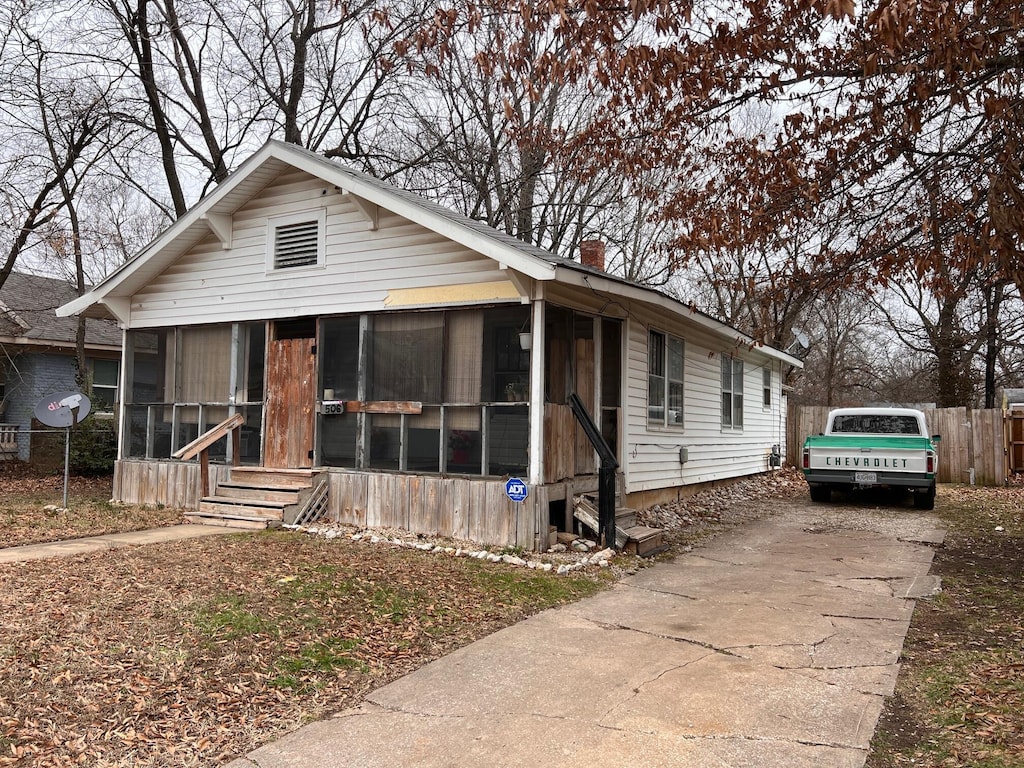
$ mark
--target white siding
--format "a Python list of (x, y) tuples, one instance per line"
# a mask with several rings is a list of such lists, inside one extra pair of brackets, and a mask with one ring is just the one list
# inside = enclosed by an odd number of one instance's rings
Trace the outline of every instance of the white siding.
[[(784, 425), (780, 410), (782, 403), (778, 364), (754, 350), (739, 348), (728, 339), (711, 335), (679, 318), (673, 321), (634, 305), (627, 326), (628, 348), (624, 455), (627, 493), (700, 483), (767, 471), (772, 444), (783, 444)], [(647, 348), (649, 328), (676, 335), (685, 341), (684, 402), (684, 425), (682, 429), (649, 427), (647, 421)], [(721, 424), (721, 392), (720, 359), (722, 354), (732, 354), (744, 360), (744, 425), (742, 429), (723, 428)], [(771, 409), (763, 408), (761, 369), (763, 365), (773, 366)], [(681, 447), (687, 447), (689, 455), (685, 464), (680, 464), (679, 455)]]
[[(502, 281), (507, 278), (496, 262), (382, 209), (376, 231), (368, 230), (367, 222), (351, 200), (312, 176), (294, 171), (279, 178), (277, 182), (233, 214), (231, 249), (225, 250), (212, 234), (131, 298), (131, 328), (240, 321), (382, 310), (388, 290)], [(267, 218), (326, 208), (326, 262), (322, 268), (267, 271)]]

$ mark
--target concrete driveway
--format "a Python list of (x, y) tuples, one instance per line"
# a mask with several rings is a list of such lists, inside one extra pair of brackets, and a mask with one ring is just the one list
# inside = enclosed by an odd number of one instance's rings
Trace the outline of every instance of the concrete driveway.
[(575, 766), (621, 768), (643, 766), (825, 768), (862, 766), (885, 697), (893, 693), (901, 649), (916, 598), (933, 594), (938, 585), (928, 574), (933, 546), (943, 539), (935, 517), (901, 510), (879, 511), (778, 502), (784, 511), (740, 527), (673, 561), (646, 569), (593, 598), (541, 614), (485, 638), (370, 694), (362, 705), (300, 729), (231, 763), (232, 768), (450, 766)]

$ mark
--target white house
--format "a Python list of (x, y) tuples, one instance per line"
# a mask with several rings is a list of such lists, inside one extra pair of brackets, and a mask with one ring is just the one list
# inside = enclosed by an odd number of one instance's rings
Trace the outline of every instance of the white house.
[[(603, 246), (592, 241), (585, 264), (546, 252), (418, 197), (292, 145), (271, 141), (138, 255), (59, 313), (114, 317), (124, 330), (120, 457), (115, 476), (115, 495), (127, 502), (155, 502), (192, 508), (213, 519), (260, 522), (260, 505), (273, 517), (301, 515), (300, 508), (273, 509), (270, 497), (232, 511), (233, 496), (253, 496), (252, 485), (279, 486), (297, 476), (323, 483), (319, 503), (334, 519), (364, 525), (387, 525), (530, 549), (546, 547), (550, 528), (572, 527), (571, 495), (597, 488), (597, 455), (567, 405), (570, 393), (577, 392), (619, 461), (618, 490), (634, 508), (677, 497), (688, 486), (768, 471), (784, 448), (785, 419), (781, 371), (801, 363), (654, 289), (626, 282), (603, 271)], [(206, 502), (199, 464), (174, 460), (173, 454), (235, 413), (231, 436), (214, 443)], [(505, 485), (513, 476), (526, 481), (527, 498), (511, 501)]]

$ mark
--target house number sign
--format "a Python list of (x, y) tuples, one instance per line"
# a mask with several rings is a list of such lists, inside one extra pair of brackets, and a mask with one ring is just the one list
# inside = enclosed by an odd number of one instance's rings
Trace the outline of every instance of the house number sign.
[(345, 405), (344, 401), (339, 400), (337, 401), (323, 401), (321, 404), (321, 413), (327, 415), (345, 414)]

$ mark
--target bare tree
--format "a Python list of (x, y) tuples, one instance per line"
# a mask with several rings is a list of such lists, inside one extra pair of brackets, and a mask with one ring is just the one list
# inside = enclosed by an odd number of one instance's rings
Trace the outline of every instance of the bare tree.
[(107, 140), (111, 122), (107, 83), (103, 79), (86, 76), (69, 77), (64, 70), (65, 63), (47, 49), (29, 27), (26, 16), (15, 20), (4, 41), (5, 53), (3, 79), (9, 86), (0, 103), (0, 115), (8, 135), (3, 158), (3, 208), (8, 234), (3, 262), (0, 266), (0, 287), (26, 252), (41, 250), (59, 227), (58, 216), (65, 215), (78, 227), (74, 202), (84, 175), (111, 148)]

